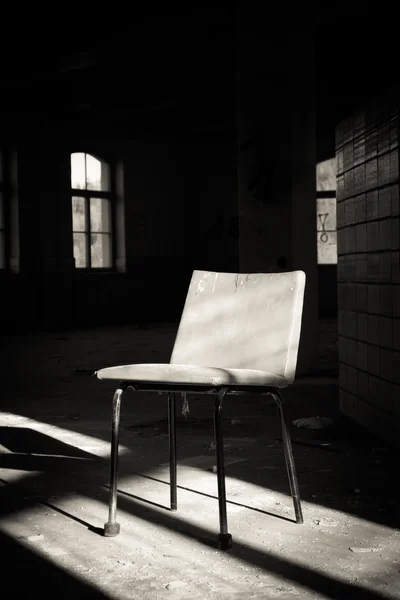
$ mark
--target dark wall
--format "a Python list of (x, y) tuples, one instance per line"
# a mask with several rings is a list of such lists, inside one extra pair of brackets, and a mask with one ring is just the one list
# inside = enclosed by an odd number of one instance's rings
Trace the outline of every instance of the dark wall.
[(336, 318), (338, 313), (337, 310), (337, 265), (318, 265), (318, 282), (319, 304), (319, 316), (322, 318)]
[(362, 108), (337, 128), (338, 200), (338, 274), (340, 389), (340, 404), (342, 412), (391, 443), (399, 445), (400, 421), (400, 262), (399, 251), (400, 239), (399, 208), (399, 132), (400, 90), (397, 86)]
[[(205, 269), (236, 268), (237, 238), (229, 233), (229, 226), (237, 214), (236, 161), (234, 135), (229, 132), (192, 137), (188, 139), (132, 141), (110, 135), (99, 140), (100, 135), (72, 125), (56, 128), (42, 126), (21, 134), (12, 143), (19, 171), (10, 207), (17, 213), (17, 223), (10, 223), (11, 235), (18, 246), (18, 256), (14, 258), (13, 270), (0, 274), (4, 310), (0, 323), (1, 328), (45, 328), (78, 326), (102, 323), (153, 321), (179, 318), (192, 270), (196, 268)], [(123, 165), (122, 188), (124, 200), (124, 216), (116, 235), (123, 237), (125, 253), (119, 256), (119, 269), (113, 272), (85, 272), (74, 268), (72, 241), (69, 156), (73, 151), (85, 151)], [(210, 237), (209, 232), (222, 214), (226, 225), (225, 230)]]

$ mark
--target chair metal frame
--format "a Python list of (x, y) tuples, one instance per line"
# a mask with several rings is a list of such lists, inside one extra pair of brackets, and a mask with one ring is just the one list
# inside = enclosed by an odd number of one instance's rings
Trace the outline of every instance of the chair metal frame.
[(217, 538), (217, 545), (219, 550), (229, 550), (232, 546), (232, 537), (228, 530), (225, 478), (224, 444), (222, 426), (222, 413), (224, 398), (229, 395), (248, 394), (271, 395), (277, 406), (281, 425), (285, 459), (295, 514), (296, 523), (303, 524), (303, 517), (299, 490), (291, 442), (284, 416), (283, 407), (283, 400), (280, 389), (274, 387), (246, 386), (218, 386), (166, 384), (121, 381), (113, 396), (112, 419), (110, 483), (109, 494), (109, 513), (108, 520), (104, 526), (104, 536), (109, 537), (117, 536), (120, 532), (120, 525), (117, 521), (117, 508), (118, 454), (121, 400), (124, 392), (129, 388), (141, 392), (153, 392), (166, 393), (168, 397), (169, 464), (170, 476), (170, 511), (177, 511), (177, 463), (176, 440), (176, 394), (209, 394), (215, 396), (214, 407), (214, 434), (216, 450), (219, 514), (219, 525), (220, 531)]

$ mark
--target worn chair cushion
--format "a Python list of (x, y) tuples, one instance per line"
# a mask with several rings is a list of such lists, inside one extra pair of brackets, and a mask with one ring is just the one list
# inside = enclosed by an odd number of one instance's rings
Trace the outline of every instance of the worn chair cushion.
[(210, 386), (231, 386), (235, 384), (242, 386), (265, 386), (279, 388), (286, 387), (287, 383), (282, 376), (259, 370), (218, 368), (202, 366), (154, 363), (156, 364), (136, 364), (110, 367), (102, 369), (96, 372), (96, 376), (102, 380), (116, 380), (128, 382), (167, 384)]

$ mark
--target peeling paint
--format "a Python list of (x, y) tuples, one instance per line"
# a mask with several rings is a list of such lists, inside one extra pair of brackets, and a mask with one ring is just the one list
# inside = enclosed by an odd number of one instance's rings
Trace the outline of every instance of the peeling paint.
[(240, 287), (244, 285), (245, 285), (250, 282), (253, 284), (257, 283), (260, 279), (260, 277), (256, 275), (250, 274), (237, 274), (234, 279), (235, 291), (235, 293), (240, 285)]
[(213, 274), (209, 272), (202, 272), (202, 274), (200, 280), (197, 285), (197, 291), (196, 289), (195, 295), (196, 295), (205, 291), (206, 285), (206, 280)]
[(203, 279), (201, 279), (198, 284), (197, 291), (195, 292), (196, 296), (197, 294), (203, 292), (205, 289), (205, 284)]
[(214, 293), (215, 288), (218, 277), (218, 272), (217, 274), (216, 272), (215, 277), (212, 289), (212, 293)]

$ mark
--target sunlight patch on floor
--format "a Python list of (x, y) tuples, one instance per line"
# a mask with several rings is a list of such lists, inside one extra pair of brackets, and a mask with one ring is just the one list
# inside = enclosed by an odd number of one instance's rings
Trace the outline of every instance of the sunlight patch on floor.
[[(110, 442), (101, 439), (97, 437), (84, 434), (57, 426), (53, 424), (44, 423), (31, 418), (11, 413), (0, 412), (0, 423), (2, 426), (19, 427), (25, 427), (52, 437), (56, 440), (69, 445), (100, 458), (109, 458), (110, 454)], [(120, 455), (124, 455), (130, 452), (126, 446), (120, 445), (119, 450)]]

